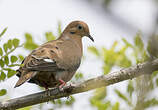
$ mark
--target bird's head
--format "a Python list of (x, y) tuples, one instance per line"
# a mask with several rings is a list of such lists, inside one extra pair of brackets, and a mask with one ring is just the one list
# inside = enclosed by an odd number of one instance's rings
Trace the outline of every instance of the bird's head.
[(81, 37), (81, 38), (85, 36), (89, 37), (94, 43), (94, 40), (92, 36), (90, 34), (88, 25), (82, 21), (74, 21), (72, 22), (65, 28), (64, 33), (68, 33), (68, 34), (72, 35), (76, 36), (74, 35)]

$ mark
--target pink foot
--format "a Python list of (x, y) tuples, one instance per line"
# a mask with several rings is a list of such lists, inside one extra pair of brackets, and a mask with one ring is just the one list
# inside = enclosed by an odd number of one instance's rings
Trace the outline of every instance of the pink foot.
[(61, 79), (59, 79), (59, 82), (62, 84), (58, 87), (60, 88), (63, 88), (66, 84), (66, 82)]

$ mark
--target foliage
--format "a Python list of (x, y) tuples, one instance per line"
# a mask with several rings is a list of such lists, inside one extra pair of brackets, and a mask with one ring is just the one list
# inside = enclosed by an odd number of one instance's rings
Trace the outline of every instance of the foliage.
[[(134, 42), (130, 44), (127, 40), (123, 38), (122, 41), (124, 43), (123, 47), (122, 45), (120, 46), (118, 42), (119, 41), (115, 41), (112, 46), (108, 49), (104, 47), (101, 48), (103, 49), (98, 49), (95, 47), (90, 47), (88, 48), (89, 52), (90, 52), (103, 62), (103, 74), (108, 74), (113, 68), (117, 67), (122, 68), (131, 66), (151, 59), (150, 51), (148, 55), (148, 52), (146, 48), (145, 50), (144, 44), (141, 38), (141, 34), (139, 31), (134, 38)], [(118, 97), (126, 103), (126, 105), (124, 108), (128, 109), (137, 110), (143, 110), (150, 107), (154, 106), (158, 106), (158, 101), (155, 97), (151, 98), (149, 98), (147, 94), (151, 92), (152, 91), (154, 91), (157, 86), (158, 79), (157, 76), (157, 72), (153, 72), (155, 73), (151, 77), (147, 76), (143, 76), (132, 80), (127, 81), (126, 91), (122, 93), (123, 92), (118, 89), (114, 89), (114, 91)], [(109, 103), (107, 108), (107, 105), (105, 108), (105, 102), (109, 102), (110, 101), (106, 96), (108, 95), (107, 90), (108, 92), (108, 88), (105, 87), (103, 88), (96, 89), (94, 93), (92, 98), (90, 98), (91, 105), (95, 107), (99, 110), (112, 110), (121, 110), (120, 106), (119, 108), (120, 103), (116, 101), (114, 105), (110, 104)], [(148, 42), (148, 50), (152, 49), (150, 45), (152, 44)], [(138, 99), (133, 98), (136, 94), (137, 98)], [(154, 55), (156, 54), (155, 52)]]
[[(6, 42), (4, 44), (0, 43), (3, 45), (0, 45), (0, 82), (6, 80), (8, 78), (13, 77), (11, 76), (15, 75), (16, 72), (14, 68), (17, 66), (22, 66), (17, 62), (23, 59), (18, 57), (14, 55), (13, 54), (13, 53), (17, 48), (22, 46), (21, 44), (20, 46), (20, 41), (18, 39), (14, 38), (15, 39), (10, 39)], [(4, 89), (1, 89), (0, 92), (0, 96), (2, 96), (6, 94), (8, 92)], [(6, 28), (0, 33), (0, 37), (1, 39), (7, 30), (7, 28)], [(2, 42), (1, 40), (0, 42)]]
[(25, 107), (17, 110), (31, 110), (32, 108), (32, 106), (27, 106), (29, 107)]

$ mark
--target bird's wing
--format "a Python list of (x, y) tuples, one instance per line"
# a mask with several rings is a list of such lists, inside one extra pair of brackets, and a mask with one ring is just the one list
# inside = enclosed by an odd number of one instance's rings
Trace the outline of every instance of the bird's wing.
[(37, 49), (31, 53), (28, 57), (28, 59), (27, 57), (25, 62), (24, 60), (24, 65), (23, 69), (25, 70), (32, 71), (53, 71), (51, 72), (56, 71), (61, 71), (64, 69), (60, 67), (57, 64), (60, 58), (59, 57), (60, 55), (58, 54), (60, 54), (57, 47), (55, 45), (51, 45), (49, 42), (48, 44), (46, 44)]
[(23, 67), (21, 67), (16, 71), (18, 72), (17, 76), (19, 76), (19, 80), (16, 85), (15, 87), (19, 86), (29, 79), (30, 79), (37, 74), (38, 74), (39, 71), (55, 72), (60, 71), (64, 71), (64, 67), (63, 69), (62, 67), (57, 65), (57, 63), (59, 60), (58, 50), (57, 50), (56, 46), (50, 44), (50, 43), (46, 43), (48, 44), (45, 44), (38, 48), (33, 51), (32, 52), (29, 56), (26, 57), (22, 63), (23, 65)]
[(53, 59), (46, 55), (47, 56), (41, 56), (39, 57), (32, 55), (32, 57), (30, 61), (28, 62), (27, 63), (23, 69), (25, 70), (32, 71), (50, 71), (54, 72), (57, 71), (61, 71), (65, 69), (63, 69), (58, 67), (57, 62), (56, 64), (56, 59), (55, 58)]

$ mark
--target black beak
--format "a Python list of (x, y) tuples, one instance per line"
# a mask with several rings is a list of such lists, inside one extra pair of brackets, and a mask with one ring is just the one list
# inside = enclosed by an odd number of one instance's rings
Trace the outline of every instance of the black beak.
[(94, 43), (94, 40), (92, 36), (90, 35), (86, 36), (89, 37)]

